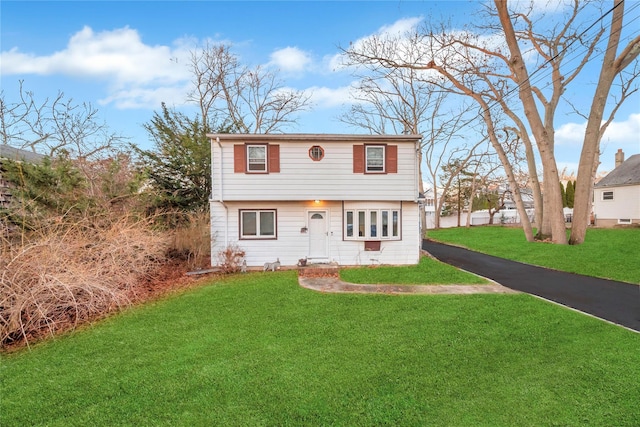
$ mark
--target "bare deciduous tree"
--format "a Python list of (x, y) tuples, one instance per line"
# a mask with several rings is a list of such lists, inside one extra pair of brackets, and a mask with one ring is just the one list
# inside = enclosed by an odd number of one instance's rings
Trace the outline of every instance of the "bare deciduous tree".
[[(386, 69), (407, 68), (421, 71), (428, 77), (430, 82), (442, 90), (472, 98), (480, 107), (479, 117), (484, 121), (487, 135), (505, 170), (506, 175), (514, 189), (514, 198), (523, 219), (523, 228), (528, 241), (534, 239), (532, 227), (525, 212), (515, 180), (515, 176), (507, 152), (496, 135), (496, 113), (490, 104), (501, 97), (509, 89), (507, 85), (496, 85), (484, 86), (489, 80), (487, 67), (481, 68), (477, 63), (479, 55), (457, 42), (456, 35), (448, 34), (444, 31), (416, 33), (391, 37), (374, 36), (350, 47), (347, 53), (352, 60), (364, 64), (375, 64)], [(415, 51), (424, 53), (416, 58), (409, 53)], [(491, 71), (491, 75), (496, 75), (496, 71)], [(416, 60), (407, 61), (408, 57)], [(437, 65), (436, 59), (442, 63)], [(462, 51), (457, 50), (462, 45)]]
[[(425, 28), (421, 35), (415, 34), (393, 40), (375, 37), (348, 49), (364, 63), (376, 63), (387, 68), (409, 68), (417, 70), (434, 70), (452, 84), (451, 91), (471, 98), (478, 103), (492, 144), (502, 162), (519, 211), (527, 240), (533, 240), (532, 228), (527, 218), (516, 181), (516, 177), (506, 151), (496, 134), (496, 109), (511, 119), (525, 147), (538, 218), (542, 211), (542, 220), (538, 223), (540, 239), (550, 236), (554, 243), (567, 244), (560, 191), (556, 184), (559, 180), (554, 150), (554, 123), (557, 108), (567, 87), (592, 59), (605, 30), (601, 28), (587, 37), (584, 30), (585, 23), (579, 19), (591, 3), (573, 0), (563, 21), (556, 23), (540, 16), (536, 22), (532, 18), (533, 3), (528, 12), (509, 12), (506, 0), (495, 0), (495, 9), (487, 5), (482, 19), (483, 25), (476, 25), (467, 31), (450, 31), (445, 28)], [(545, 198), (543, 203), (537, 177), (533, 144), (528, 137), (529, 132), (533, 133), (538, 154), (542, 162), (545, 187)], [(635, 38), (620, 56), (616, 69), (629, 65), (637, 56), (638, 42)], [(419, 61), (407, 60), (405, 45), (417, 44), (424, 53)], [(531, 74), (523, 59), (520, 44), (526, 45), (538, 68)], [(582, 49), (576, 63), (566, 66), (570, 52), (574, 61), (575, 51), (566, 49), (574, 43)], [(532, 81), (532, 75), (543, 69), (551, 70), (542, 77)], [(588, 177), (593, 174), (594, 163), (585, 160)], [(526, 124), (518, 118), (522, 112), (527, 118)], [(519, 103), (510, 96), (516, 92), (519, 96)], [(605, 100), (608, 88), (603, 98), (597, 91), (595, 97)], [(621, 96), (617, 105), (625, 99)]]
[[(475, 150), (481, 145), (477, 143), (470, 144), (459, 138), (459, 132), (462, 128), (472, 126), (474, 119), (469, 120), (469, 106), (462, 106), (454, 110), (446, 103), (450, 91), (441, 87), (442, 81), (433, 83), (434, 73), (408, 67), (389, 67), (384, 62), (366, 60), (362, 54), (377, 46), (365, 42), (355, 48), (344, 50), (346, 65), (353, 67), (354, 71), (353, 75), (358, 79), (354, 92), (355, 103), (339, 118), (345, 123), (375, 134), (393, 133), (398, 134), (422, 134), (423, 138), (418, 155), (419, 167), (419, 191), (424, 194), (423, 167), (423, 160), (427, 170), (428, 181), (436, 196), (436, 213), (442, 208), (444, 197), (437, 197), (439, 189), (447, 191), (451, 181), (440, 183), (439, 176), (442, 166), (456, 159), (461, 166), (459, 172), (475, 154)], [(414, 61), (421, 61), (424, 53), (418, 43), (394, 44), (392, 38), (387, 38), (390, 47), (404, 48), (404, 57)], [(422, 229), (426, 229), (426, 218), (424, 210), (421, 214)], [(439, 215), (435, 216), (435, 226), (439, 229)], [(448, 150), (455, 139), (457, 143), (456, 147)]]
[[(581, 153), (576, 182), (572, 228), (570, 238), (570, 244), (580, 244), (584, 242), (591, 210), (593, 182), (597, 171), (600, 141), (604, 132), (613, 119), (618, 108), (631, 93), (635, 92), (637, 88), (632, 88), (631, 83), (640, 75), (640, 67), (637, 62), (628, 76), (621, 76), (622, 72), (637, 59), (640, 52), (640, 34), (632, 40), (617, 54), (623, 25), (624, 9), (624, 1), (616, 1), (612, 14), (609, 38), (602, 65), (598, 82), (588, 118), (586, 130)], [(604, 112), (606, 107), (609, 93), (616, 77), (621, 78), (620, 91), (621, 95), (607, 118), (603, 123)]]
[[(445, 201), (445, 196), (449, 191), (453, 181), (457, 175), (483, 157), (490, 155), (489, 148), (485, 146), (487, 142), (486, 138), (470, 143), (464, 140), (460, 134), (460, 129), (469, 125), (465, 118), (468, 110), (465, 106), (463, 111), (457, 111), (441, 112), (442, 116), (438, 115), (432, 115), (430, 125), (425, 131), (425, 138), (428, 142), (424, 144), (424, 154), (427, 171), (426, 175), (427, 181), (434, 191), (435, 207), (434, 228), (440, 228), (439, 214), (443, 209)], [(455, 168), (450, 168), (447, 178), (443, 180), (440, 173), (445, 165), (455, 165)]]
[(110, 156), (123, 147), (127, 139), (110, 131), (107, 125), (98, 119), (98, 110), (88, 103), (76, 104), (73, 99), (65, 98), (64, 93), (59, 92), (53, 100), (46, 98), (42, 101), (38, 101), (34, 93), (24, 89), (22, 80), (19, 84), (19, 100), (11, 105), (5, 101), (4, 92), (0, 92), (0, 121), (1, 143), (53, 157), (64, 155), (74, 159), (93, 160)]
[(281, 132), (285, 127), (296, 124), (295, 114), (310, 108), (310, 96), (302, 92), (283, 87), (277, 76), (276, 71), (262, 66), (251, 68), (241, 63), (236, 55), (232, 53), (230, 46), (222, 44), (207, 44), (203, 48), (191, 52), (191, 70), (193, 77), (193, 90), (188, 96), (189, 100), (198, 104), (203, 122), (209, 124), (211, 118), (219, 119), (231, 129), (244, 133), (268, 133)]

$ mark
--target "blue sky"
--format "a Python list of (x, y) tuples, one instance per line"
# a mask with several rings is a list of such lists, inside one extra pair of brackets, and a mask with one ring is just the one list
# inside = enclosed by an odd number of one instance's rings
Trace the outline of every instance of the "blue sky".
[[(15, 99), (19, 80), (39, 98), (53, 98), (60, 91), (78, 103), (90, 102), (100, 110), (100, 117), (114, 130), (142, 146), (149, 146), (148, 138), (142, 127), (160, 107), (161, 102), (188, 111), (185, 101), (189, 87), (190, 76), (186, 67), (191, 49), (207, 40), (230, 43), (246, 65), (270, 64), (278, 67), (285, 86), (311, 93), (315, 109), (300, 115), (298, 126), (287, 131), (307, 133), (358, 133), (335, 118), (349, 105), (348, 87), (354, 81), (348, 71), (334, 68), (340, 47), (391, 28), (409, 28), (429, 19), (451, 22), (453, 29), (468, 23), (479, 3), (463, 1), (328, 1), (322, 2), (282, 1), (237, 2), (197, 1), (113, 1), (19, 2), (3, 0), (0, 4), (0, 84), (8, 103)], [(601, 170), (611, 170), (615, 151), (621, 147), (628, 156), (640, 152), (640, 96), (636, 94), (624, 104), (603, 140)], [(576, 169), (584, 120), (576, 115), (557, 114), (557, 159), (561, 168)], [(640, 6), (629, 14), (629, 35), (640, 34)], [(572, 88), (577, 104), (582, 90), (578, 84)], [(547, 2), (540, 0), (542, 13)], [(636, 2), (628, 2), (627, 10)]]

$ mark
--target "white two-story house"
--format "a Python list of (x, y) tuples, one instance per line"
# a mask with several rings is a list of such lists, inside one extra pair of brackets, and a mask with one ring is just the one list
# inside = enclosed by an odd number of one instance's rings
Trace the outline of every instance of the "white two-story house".
[(292, 266), (305, 257), (310, 263), (337, 263), (341, 265), (396, 264), (414, 264), (419, 261), (421, 240), (418, 199), (418, 152), (421, 135), (265, 134), (211, 134), (212, 166), (211, 224), (212, 240), (212, 265), (217, 265), (219, 252), (232, 245), (245, 251), (245, 260), (250, 268), (279, 260), (283, 266)]

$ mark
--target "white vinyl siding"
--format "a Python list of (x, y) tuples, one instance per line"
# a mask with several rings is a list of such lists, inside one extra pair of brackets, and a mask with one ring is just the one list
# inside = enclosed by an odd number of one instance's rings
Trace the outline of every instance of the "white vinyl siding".
[[(624, 186), (604, 188), (596, 188), (594, 191), (593, 210), (596, 220), (596, 225), (601, 225), (605, 226), (618, 224), (618, 220), (631, 220), (631, 224), (640, 222), (640, 185), (631, 185), (629, 186)], [(609, 197), (613, 197), (613, 199), (606, 199)]]
[(212, 144), (213, 153), (212, 164), (214, 169), (213, 200), (237, 201), (286, 200), (304, 201), (311, 200), (416, 201), (418, 193), (417, 164), (415, 145), (411, 143), (397, 144), (397, 173), (375, 173), (353, 174), (353, 144), (331, 142), (321, 143), (325, 154), (321, 161), (314, 161), (309, 156), (309, 150), (314, 144), (310, 143), (290, 141), (280, 144), (280, 172), (276, 174), (269, 174), (257, 172), (244, 174), (234, 173), (233, 146), (238, 141), (221, 143), (222, 149), (216, 143)]
[[(249, 267), (260, 267), (266, 262), (274, 262), (278, 257), (284, 266), (292, 266), (309, 254), (309, 234), (303, 230), (308, 224), (309, 212), (320, 210), (327, 212), (328, 242), (328, 260), (343, 265), (368, 265), (378, 263), (396, 265), (418, 263), (420, 254), (419, 217), (418, 205), (412, 202), (322, 202), (316, 205), (313, 201), (297, 202), (227, 202), (223, 204), (212, 200), (211, 204), (212, 252), (212, 265), (218, 265), (218, 254), (230, 245), (235, 245), (246, 252), (245, 258)], [(365, 212), (380, 209), (398, 212), (398, 234), (402, 236), (402, 240), (380, 239), (382, 252), (375, 254), (364, 250), (364, 239), (356, 240), (345, 239), (343, 234), (345, 211), (344, 207), (353, 212), (361, 211)], [(240, 231), (240, 212), (277, 211), (277, 239), (239, 239)], [(382, 219), (378, 216), (378, 224)]]

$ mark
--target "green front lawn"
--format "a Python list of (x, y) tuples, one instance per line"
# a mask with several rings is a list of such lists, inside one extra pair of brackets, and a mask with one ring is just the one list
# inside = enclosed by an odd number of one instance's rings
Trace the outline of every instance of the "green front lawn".
[(462, 246), (481, 252), (505, 258), (564, 271), (634, 283), (640, 283), (640, 228), (610, 229), (588, 229), (585, 241), (582, 245), (572, 246), (538, 242), (530, 243), (526, 241), (522, 229), (518, 228), (493, 226), (482, 226), (467, 228), (451, 228), (427, 231), (427, 237), (435, 240)]
[(418, 265), (404, 266), (384, 266), (349, 268), (340, 270), (340, 276), (342, 280), (352, 283), (365, 284), (390, 284), (413, 285), (436, 284), (489, 284), (487, 280), (467, 272), (462, 271), (454, 267), (426, 256), (422, 256)]
[(4, 426), (59, 426), (166, 425), (271, 426), (278, 425), (406, 426), (427, 425), (450, 426), (637, 426), (640, 419), (640, 335), (521, 293), (517, 295), (403, 296), (317, 293), (298, 286), (295, 271), (231, 276), (213, 284), (134, 309), (70, 335), (37, 345), (33, 350), (0, 356), (0, 423)]

